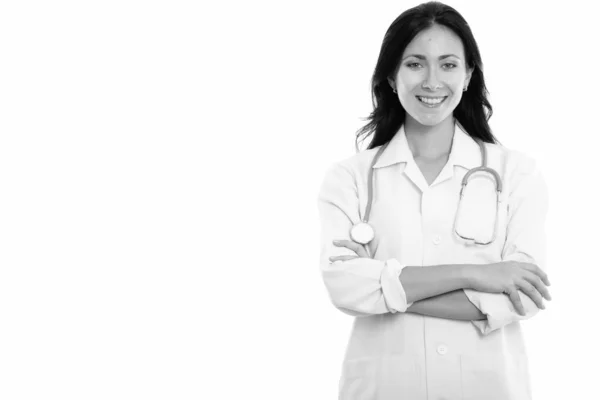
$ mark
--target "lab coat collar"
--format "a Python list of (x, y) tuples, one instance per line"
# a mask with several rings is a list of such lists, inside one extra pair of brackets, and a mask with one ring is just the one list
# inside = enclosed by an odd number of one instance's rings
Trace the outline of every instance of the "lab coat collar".
[(455, 132), (453, 138), (451, 152), (449, 158), (449, 164), (455, 166), (460, 166), (469, 169), (475, 168), (482, 165), (481, 149), (477, 143), (462, 127), (459, 123), (455, 123)]
[[(455, 166), (460, 166), (470, 170), (481, 165), (481, 154), (479, 146), (463, 129), (459, 123), (456, 123), (453, 137), (451, 150), (448, 162), (448, 165)], [(404, 125), (402, 125), (399, 130), (394, 136), (388, 146), (381, 155), (378, 161), (373, 167), (376, 168), (384, 167), (403, 162), (411, 164), (415, 162), (411, 151), (409, 147), (404, 129)]]

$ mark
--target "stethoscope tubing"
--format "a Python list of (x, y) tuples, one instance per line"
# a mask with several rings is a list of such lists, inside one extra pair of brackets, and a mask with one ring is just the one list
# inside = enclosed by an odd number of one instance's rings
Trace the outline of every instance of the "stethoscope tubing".
[[(498, 219), (497, 217), (499, 210), (498, 202), (500, 201), (502, 189), (502, 181), (500, 176), (497, 171), (487, 166), (487, 150), (484, 143), (479, 139), (473, 138), (480, 147), (482, 165), (478, 167), (469, 170), (463, 178), (461, 183), (460, 198), (462, 198), (464, 188), (466, 187), (470, 177), (475, 173), (480, 172), (490, 173), (494, 178), (496, 186), (497, 201), (496, 208), (496, 219), (494, 225), (494, 231), (493, 236), (490, 242), (479, 242), (472, 238), (468, 238), (461, 235), (456, 231), (456, 220), (455, 223), (455, 231), (458, 236), (465, 240), (473, 242), (477, 244), (484, 245), (492, 243), (495, 239)], [(385, 150), (391, 141), (381, 146), (375, 155), (370, 166), (368, 178), (368, 198), (365, 213), (361, 223), (355, 224), (351, 230), (351, 237), (353, 237), (352, 233), (352, 229), (358, 225), (365, 224), (372, 230), (374, 229), (369, 225), (369, 220), (374, 194), (374, 167), (382, 154)], [(370, 257), (369, 249), (367, 245), (371, 240), (358, 242), (363, 244)], [(372, 235), (374, 238), (374, 230)]]

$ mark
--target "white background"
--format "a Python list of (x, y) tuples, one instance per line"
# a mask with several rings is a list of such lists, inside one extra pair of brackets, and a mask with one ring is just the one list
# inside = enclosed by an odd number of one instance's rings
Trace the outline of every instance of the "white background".
[[(334, 399), (352, 319), (332, 307), (319, 274), (319, 223), (315, 199), (327, 167), (354, 153), (354, 134), (371, 110), (369, 84), (384, 33), (399, 13), (419, 3), (405, 1), (199, 2), (187, 1), (3, 1), (0, 6), (0, 399)], [(534, 319), (524, 323), (535, 399), (587, 398), (597, 392), (598, 328), (597, 316), (598, 244), (598, 74), (597, 19), (583, 1), (564, 2), (448, 1), (468, 20), (481, 49), (494, 115), (489, 123), (502, 144), (531, 154), (539, 161), (550, 188), (548, 268), (554, 300)]]

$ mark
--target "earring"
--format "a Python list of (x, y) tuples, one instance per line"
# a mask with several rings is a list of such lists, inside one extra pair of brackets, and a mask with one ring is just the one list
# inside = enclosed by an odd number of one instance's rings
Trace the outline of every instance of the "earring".
[(394, 94), (395, 93), (397, 93), (397, 91), (395, 87), (393, 89)]
[(466, 85), (463, 90), (463, 91), (467, 91), (468, 87)]

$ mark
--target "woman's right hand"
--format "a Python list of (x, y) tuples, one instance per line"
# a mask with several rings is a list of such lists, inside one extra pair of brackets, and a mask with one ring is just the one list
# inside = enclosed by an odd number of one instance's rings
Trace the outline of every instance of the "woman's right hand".
[(550, 283), (546, 273), (537, 266), (533, 264), (513, 261), (505, 261), (496, 263), (477, 265), (472, 265), (470, 276), (471, 288), (478, 291), (492, 293), (503, 293), (507, 294), (517, 310), (521, 315), (525, 315), (525, 309), (518, 294), (518, 290), (520, 290), (532, 299), (539, 309), (545, 309), (542, 297), (551, 300), (551, 298), (547, 287)]

